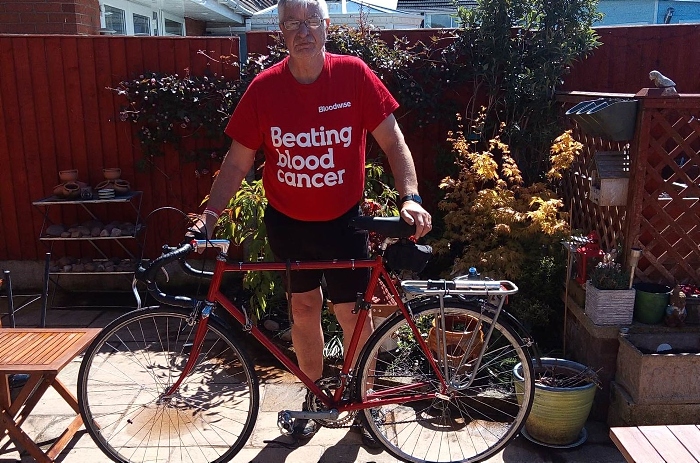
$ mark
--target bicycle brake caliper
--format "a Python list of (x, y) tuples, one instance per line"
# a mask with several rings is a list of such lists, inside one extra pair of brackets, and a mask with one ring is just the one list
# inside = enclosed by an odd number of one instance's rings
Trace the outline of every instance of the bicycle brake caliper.
[[(187, 318), (187, 322), (188, 326), (193, 326), (197, 323), (200, 312), (204, 317), (208, 317), (211, 312), (212, 308), (207, 308), (206, 306), (203, 310), (202, 307), (203, 301), (199, 301), (195, 306), (192, 311)], [(204, 315), (205, 313), (206, 311), (206, 315)]]

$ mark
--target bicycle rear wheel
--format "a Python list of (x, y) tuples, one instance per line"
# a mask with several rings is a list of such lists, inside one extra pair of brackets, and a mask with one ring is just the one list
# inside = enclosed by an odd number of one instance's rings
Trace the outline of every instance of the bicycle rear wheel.
[[(365, 401), (387, 398), (399, 399), (400, 403), (365, 409), (360, 412), (370, 433), (395, 457), (410, 462), (475, 462), (485, 460), (500, 451), (519, 432), (530, 410), (534, 393), (531, 357), (525, 344), (518, 334), (504, 322), (492, 320), (489, 310), (482, 312), (478, 303), (471, 303), (452, 297), (446, 297), (444, 322), (437, 321), (440, 313), (439, 301), (430, 299), (413, 307), (413, 319), (431, 351), (427, 354), (421, 349), (406, 319), (398, 314), (384, 322), (371, 337), (359, 360), (356, 394)], [(441, 372), (448, 370), (451, 382), (445, 390), (429, 363), (428, 354), (436, 360)], [(513, 368), (520, 361), (523, 367), (522, 389), (515, 390)], [(486, 346), (480, 366), (474, 372), (475, 360), (485, 342)], [(494, 329), (489, 340), (485, 335), (493, 324)], [(446, 337), (440, 336), (444, 328)]]
[(168, 307), (140, 309), (124, 315), (109, 324), (87, 349), (79, 371), (78, 384), (79, 407), (86, 428), (100, 449), (115, 462), (193, 463), (229, 461), (244, 445), (253, 429), (257, 415), (259, 402), (258, 382), (250, 362), (220, 322), (210, 318), (203, 346), (194, 367), (175, 393), (164, 399), (163, 394), (178, 378), (188, 359), (197, 324), (188, 325), (189, 311)]

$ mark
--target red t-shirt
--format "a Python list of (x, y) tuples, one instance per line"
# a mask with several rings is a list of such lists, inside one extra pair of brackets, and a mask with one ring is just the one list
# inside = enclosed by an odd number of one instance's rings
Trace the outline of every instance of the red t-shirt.
[(277, 210), (294, 219), (306, 221), (325, 221), (337, 218), (361, 200), (364, 183), (365, 151), (366, 133), (372, 131), (398, 108), (398, 104), (382, 83), (363, 61), (355, 57), (326, 53), (324, 68), (318, 78), (312, 84), (301, 84), (292, 76), (286, 59), (262, 72), (254, 79), (238, 104), (225, 130), (226, 134), (248, 148), (257, 150), (262, 145), (265, 156), (263, 182), (269, 203)]

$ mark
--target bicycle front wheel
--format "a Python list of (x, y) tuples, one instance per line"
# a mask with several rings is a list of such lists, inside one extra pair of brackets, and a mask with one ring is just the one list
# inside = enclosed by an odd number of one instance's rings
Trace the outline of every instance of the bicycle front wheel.
[(244, 445), (253, 429), (258, 412), (259, 394), (257, 379), (249, 361), (222, 324), (211, 317), (200, 353), (192, 370), (173, 394), (165, 397), (165, 393), (179, 377), (189, 357), (197, 324), (188, 324), (189, 312), (178, 308), (159, 307), (141, 309), (125, 314), (108, 325), (87, 349), (79, 371), (78, 384), (79, 407), (86, 428), (100, 449), (115, 462), (194, 463), (229, 461)]
[[(369, 431), (394, 457), (411, 462), (479, 462), (491, 457), (503, 448), (520, 430), (530, 410), (534, 391), (531, 357), (525, 344), (518, 334), (504, 322), (493, 321), (490, 311), (480, 305), (452, 297), (445, 297), (444, 317), (440, 316), (439, 301), (429, 300), (412, 307), (413, 319), (430, 352), (423, 352), (406, 319), (398, 314), (384, 322), (370, 338), (358, 364), (357, 393), (365, 402), (382, 399), (390, 399), (399, 402), (366, 409), (361, 414)], [(513, 367), (522, 362), (524, 379), (516, 391)], [(434, 360), (447, 383), (443, 387), (428, 357)], [(476, 360), (485, 344), (484, 354), (477, 368)]]

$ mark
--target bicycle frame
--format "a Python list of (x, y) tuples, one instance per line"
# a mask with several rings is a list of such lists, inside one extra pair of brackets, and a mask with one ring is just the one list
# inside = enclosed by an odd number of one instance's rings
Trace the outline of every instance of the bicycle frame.
[[(266, 262), (229, 262), (224, 252), (218, 256), (202, 314), (197, 321), (198, 325), (189, 358), (179, 378), (165, 394), (166, 397), (174, 393), (193, 367), (199, 354), (207, 327), (209, 314), (216, 304), (220, 305), (240, 323), (244, 330), (250, 333), (256, 339), (292, 373), (325, 405), (330, 409), (336, 409), (340, 412), (358, 410), (374, 406), (425, 399), (429, 394), (422, 394), (389, 398), (374, 397), (361, 403), (343, 403), (343, 395), (347, 387), (353, 360), (357, 351), (362, 328), (370, 311), (372, 297), (380, 278), (397, 302), (399, 310), (407, 320), (422, 350), (429, 351), (427, 344), (420, 334), (389, 273), (384, 266), (382, 256), (365, 259), (322, 261)], [(360, 311), (340, 373), (341, 384), (330, 397), (312, 380), (257, 327), (251, 323), (245, 311), (235, 305), (220, 289), (224, 274), (228, 272), (305, 270), (332, 269), (361, 269), (368, 267), (371, 271), (368, 285), (362, 298), (354, 310)], [(432, 368), (440, 380), (443, 390), (447, 387), (445, 379), (433, 356), (427, 356)], [(393, 395), (401, 391), (401, 386), (388, 391), (383, 391), (382, 396)]]

